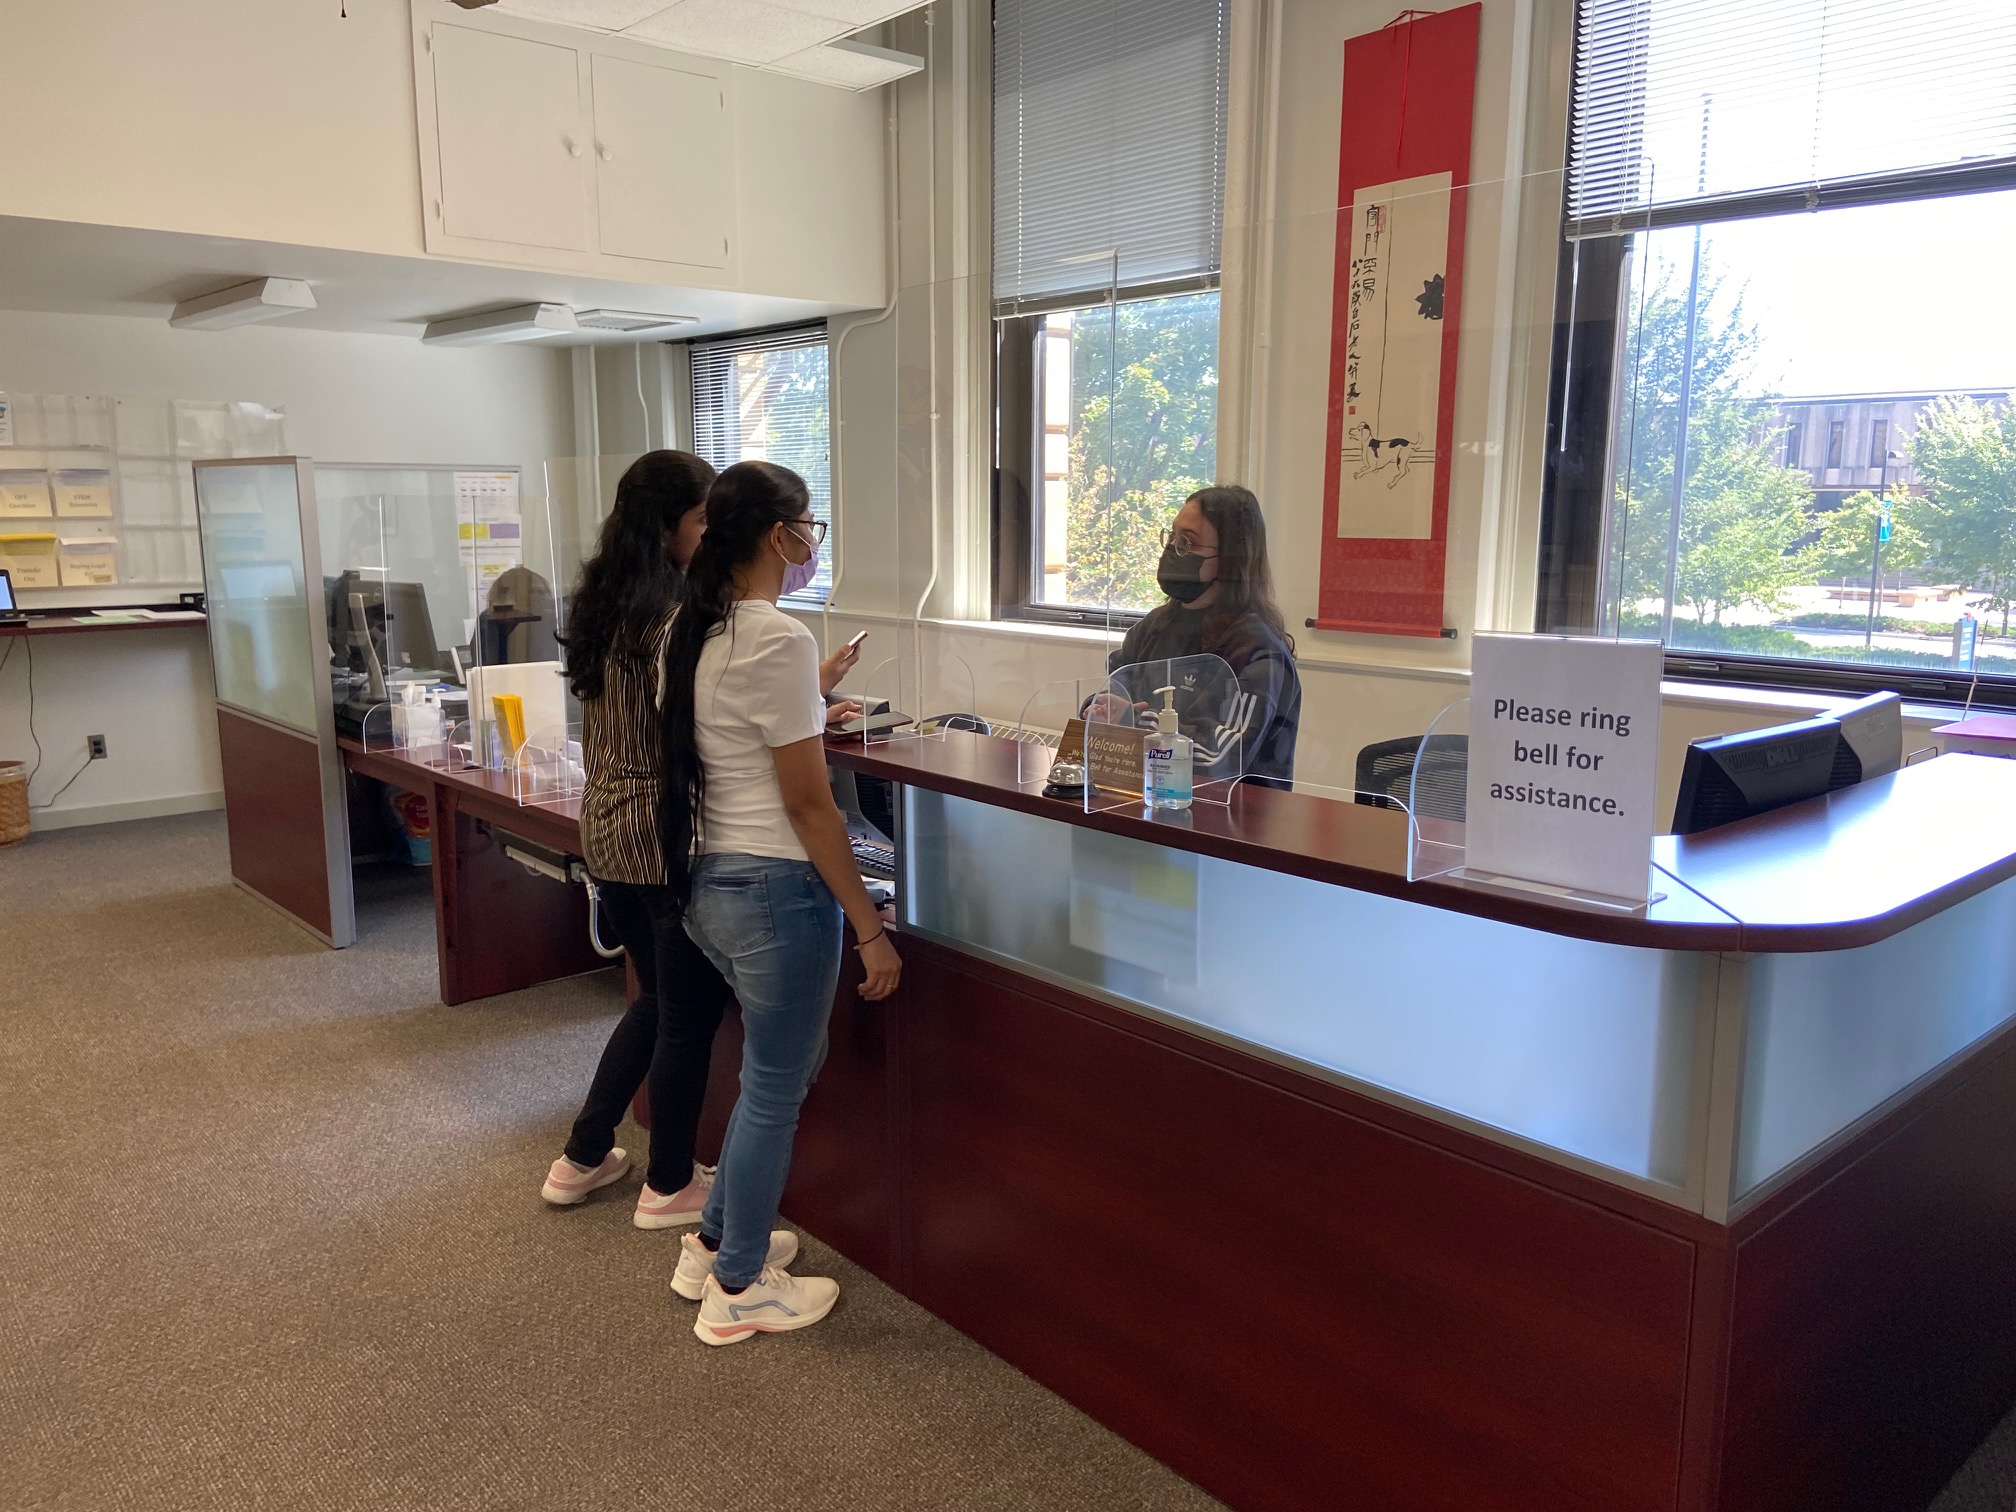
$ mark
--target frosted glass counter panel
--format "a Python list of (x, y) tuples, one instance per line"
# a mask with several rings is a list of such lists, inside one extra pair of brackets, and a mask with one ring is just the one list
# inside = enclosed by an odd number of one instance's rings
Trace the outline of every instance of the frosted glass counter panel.
[(317, 731), (316, 698), (326, 698), (327, 674), (311, 654), (302, 531), (303, 510), (296, 465), (291, 462), (198, 465), (196, 475), (209, 631), (218, 701), (313, 736)]
[(2016, 1013), (2016, 880), (2003, 883), (1878, 944), (1851, 950), (1756, 957), (1752, 965), (1736, 1180), (1737, 1196), (1749, 1191)]
[(1296, 1060), (1343, 1074), (1638, 1177), (1684, 1186), (1702, 957), (1575, 940), (1118, 837), (946, 795), (906, 788), (904, 917), (910, 925), (1108, 996), (1145, 1005)]

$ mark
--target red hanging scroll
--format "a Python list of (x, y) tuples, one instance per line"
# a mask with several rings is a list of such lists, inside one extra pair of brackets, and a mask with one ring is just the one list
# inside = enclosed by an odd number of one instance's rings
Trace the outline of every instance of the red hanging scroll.
[(1316, 626), (1323, 629), (1426, 636), (1442, 634), (1464, 231), (1481, 4), (1399, 22), (1348, 41), (1345, 48), (1321, 578)]

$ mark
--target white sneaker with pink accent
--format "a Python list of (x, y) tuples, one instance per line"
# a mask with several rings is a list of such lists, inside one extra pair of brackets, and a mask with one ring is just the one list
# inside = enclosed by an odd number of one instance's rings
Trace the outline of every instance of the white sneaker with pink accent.
[(636, 1228), (653, 1230), (699, 1222), (714, 1181), (716, 1168), (695, 1163), (692, 1180), (678, 1192), (668, 1195), (659, 1193), (647, 1182), (641, 1189), (633, 1220)]
[[(716, 1255), (701, 1242), (697, 1234), (688, 1234), (681, 1237), (681, 1255), (669, 1288), (676, 1294), (689, 1302), (702, 1298), (706, 1280), (714, 1273)], [(800, 1247), (797, 1235), (790, 1230), (773, 1230), (766, 1256), (766, 1266), (786, 1267), (796, 1259)]]
[(754, 1334), (789, 1331), (807, 1327), (823, 1319), (834, 1307), (840, 1290), (836, 1281), (820, 1277), (795, 1277), (783, 1268), (767, 1265), (758, 1280), (739, 1293), (726, 1293), (712, 1274), (708, 1275), (693, 1329), (703, 1343), (719, 1346), (742, 1342)]
[(547, 1203), (558, 1206), (579, 1204), (593, 1191), (621, 1179), (631, 1167), (627, 1152), (621, 1148), (613, 1148), (598, 1167), (585, 1169), (564, 1157), (553, 1161), (540, 1194)]

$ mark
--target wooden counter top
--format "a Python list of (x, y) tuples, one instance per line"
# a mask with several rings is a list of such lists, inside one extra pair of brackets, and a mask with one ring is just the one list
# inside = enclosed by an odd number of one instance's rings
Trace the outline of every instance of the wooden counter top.
[(1449, 879), (1407, 882), (1407, 820), (1397, 811), (1242, 785), (1227, 806), (1198, 803), (1185, 813), (1148, 815), (1134, 805), (1087, 813), (1079, 804), (1040, 796), (1040, 783), (1019, 783), (1017, 743), (955, 731), (938, 738), (864, 744), (857, 738), (828, 739), (829, 761), (863, 773), (1179, 849), (1573, 937), (1658, 949), (1799, 952), (1849, 948), (1879, 941), (2016, 874), (2016, 763), (1971, 756), (1942, 757), (1835, 794), (1697, 836), (1658, 838), (1652, 852), (1666, 895), (1642, 916), (1601, 912)]
[[(1845, 949), (1877, 942), (2016, 875), (2016, 761), (1950, 754), (1831, 795), (1691, 837), (1658, 836), (1651, 851), (1665, 895), (1641, 916), (1599, 911), (1451, 879), (1407, 881), (1407, 820), (1397, 811), (1243, 785), (1227, 806), (1198, 803), (1182, 814), (1147, 814), (1133, 804), (1088, 812), (1078, 803), (1042, 797), (1039, 782), (1018, 781), (1019, 747), (1009, 740), (952, 730), (945, 737), (864, 744), (857, 737), (828, 739), (828, 761), (857, 772), (1196, 853), (1567, 936), (1656, 949), (1791, 952)], [(520, 805), (504, 773), (448, 767), (341, 738), (347, 767), (409, 789), (422, 780), (447, 785), (529, 839), (567, 849), (578, 848), (579, 800)]]
[(407, 791), (420, 791), (425, 783), (451, 788), (488, 821), (500, 823), (531, 841), (578, 853), (580, 804), (578, 797), (544, 803), (522, 803), (516, 797), (506, 773), (479, 768), (452, 767), (445, 762), (425, 759), (425, 749), (368, 749), (356, 736), (344, 735), (337, 738), (345, 767)]
[(25, 622), (0, 625), (0, 637), (16, 637), (191, 628), (203, 628), (207, 617), (200, 611), (163, 610), (176, 616), (172, 618), (129, 620), (108, 620), (89, 614), (30, 614)]

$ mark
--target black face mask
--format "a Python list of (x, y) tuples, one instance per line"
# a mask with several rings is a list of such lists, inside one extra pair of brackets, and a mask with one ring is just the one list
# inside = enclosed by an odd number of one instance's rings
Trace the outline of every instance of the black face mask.
[(1157, 584), (1168, 597), (1182, 604), (1192, 603), (1206, 593), (1212, 585), (1202, 580), (1201, 573), (1206, 559), (1193, 555), (1179, 555), (1172, 545), (1164, 548), (1157, 570)]

